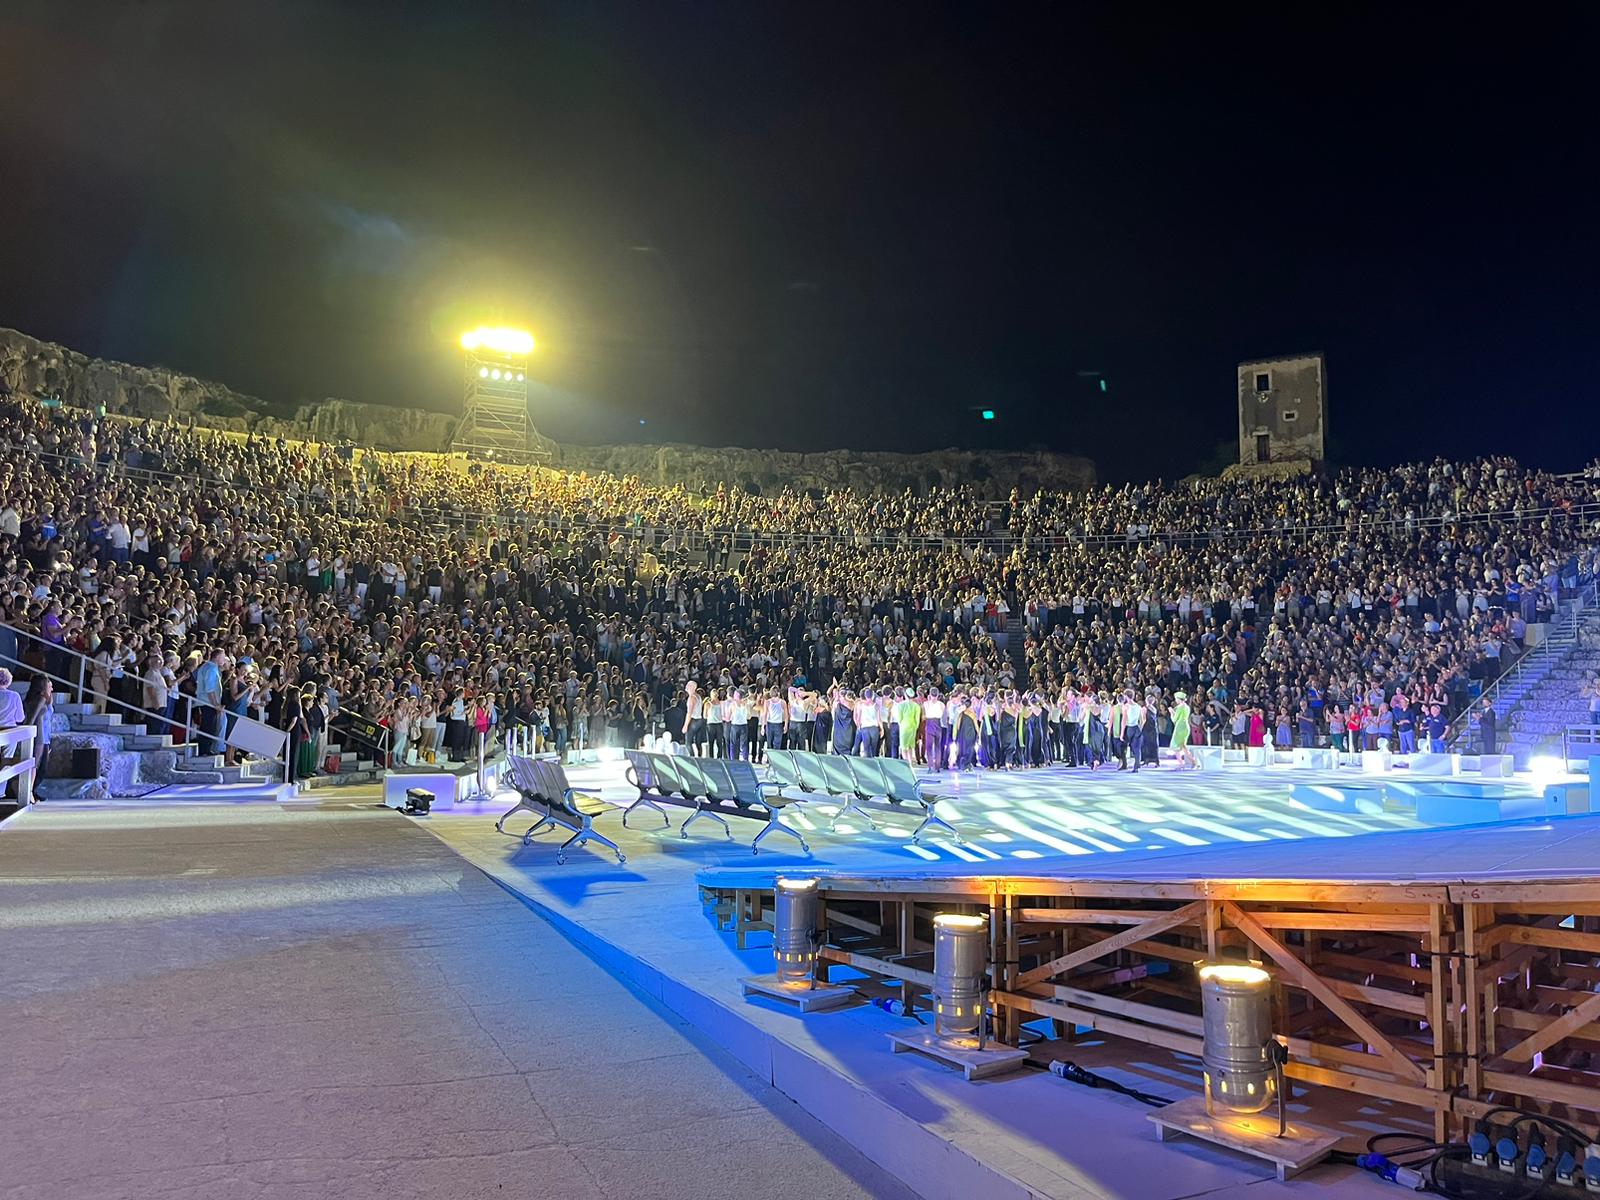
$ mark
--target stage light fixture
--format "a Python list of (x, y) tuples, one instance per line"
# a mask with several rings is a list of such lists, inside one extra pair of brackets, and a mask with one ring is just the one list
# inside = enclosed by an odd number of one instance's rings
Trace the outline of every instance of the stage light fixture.
[(1204, 1037), (1203, 1056), (1207, 1113), (1216, 1116), (1246, 1116), (1263, 1111), (1276, 1100), (1279, 1114), (1279, 1137), (1285, 1128), (1282, 1068), (1287, 1052), (1271, 1031), (1271, 975), (1259, 965), (1241, 962), (1216, 962), (1199, 965)]
[(774, 953), (777, 981), (784, 986), (813, 986), (819, 938), (818, 929), (819, 897), (817, 879), (792, 879), (778, 878), (775, 884)]
[(1528, 773), (1537, 780), (1551, 780), (1567, 774), (1567, 764), (1561, 757), (1549, 755), (1540, 755), (1530, 758), (1528, 765)]
[(501, 377), (501, 372), (498, 368), (491, 371), (491, 378), (498, 381)]
[(525, 376), (524, 373), (519, 372), (516, 377), (517, 381), (521, 382), (525, 380)]
[(480, 367), (478, 373), (480, 377), (487, 377), (490, 370), (486, 367)]
[(534, 351), (536, 344), (534, 337), (529, 332), (508, 327), (492, 327), (482, 326), (461, 335), (460, 343), (466, 351), (484, 351), (514, 357), (526, 356)]
[(986, 1000), (985, 980), (988, 962), (988, 918), (981, 915), (939, 914), (934, 917), (933, 992), (936, 1036), (948, 1042), (983, 1049), (986, 1038), (984, 1019)]

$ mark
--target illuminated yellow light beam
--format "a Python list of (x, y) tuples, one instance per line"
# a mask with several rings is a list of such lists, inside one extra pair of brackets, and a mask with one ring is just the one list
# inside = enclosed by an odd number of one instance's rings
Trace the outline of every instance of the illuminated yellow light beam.
[(460, 343), (466, 351), (484, 351), (516, 357), (528, 356), (536, 349), (536, 342), (532, 334), (524, 330), (501, 326), (481, 326), (461, 334)]

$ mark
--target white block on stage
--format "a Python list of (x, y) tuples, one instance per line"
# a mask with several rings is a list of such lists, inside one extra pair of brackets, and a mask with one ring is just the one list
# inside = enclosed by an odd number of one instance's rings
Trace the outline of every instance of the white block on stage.
[(1223, 767), (1227, 751), (1223, 746), (1191, 746), (1199, 769), (1214, 771), (1219, 770)]
[(451, 809), (462, 796), (464, 787), (474, 781), (471, 772), (458, 776), (450, 772), (388, 772), (384, 780), (384, 805), (397, 810), (405, 807), (407, 790), (420, 787), (434, 795), (432, 810)]
[(1295, 768), (1318, 770), (1332, 770), (1336, 768), (1335, 753), (1332, 749), (1295, 747), (1292, 751), (1292, 764)]
[(1250, 766), (1265, 766), (1268, 761), (1269, 749), (1265, 745), (1259, 746), (1247, 747), (1245, 753), (1245, 763)]
[(1453, 776), (1460, 773), (1460, 755), (1451, 753), (1425, 753), (1419, 752), (1410, 756), (1409, 769), (1413, 776)]
[(1384, 750), (1371, 751), (1365, 750), (1360, 753), (1362, 773), (1379, 774), (1384, 774), (1392, 769), (1392, 754)]
[(1482, 776), (1493, 778), (1511, 778), (1514, 774), (1514, 760), (1512, 755), (1479, 755), (1479, 771)]

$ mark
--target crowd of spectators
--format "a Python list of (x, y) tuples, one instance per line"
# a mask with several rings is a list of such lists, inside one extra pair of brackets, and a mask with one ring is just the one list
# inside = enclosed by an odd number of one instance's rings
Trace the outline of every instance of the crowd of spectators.
[[(156, 423), (62, 415), (23, 401), (0, 411), (0, 663), (75, 681), (83, 654), (86, 700), (156, 711), (216, 747), (228, 714), (251, 715), (292, 733), (299, 771), (313, 770), (323, 730), (338, 723), (391, 759), (467, 754), (477, 734), (526, 724), (550, 747), (628, 745), (678, 723), (685, 684), (789, 697), (789, 688), (971, 696), (1059, 717), (1069, 695), (1139, 695), (1166, 730), (1179, 691), (1192, 698), (1192, 738), (1232, 738), (1241, 713), (1326, 745), (1352, 710), (1440, 705), (1448, 717), (1522, 651), (1564, 587), (1593, 572), (1598, 480), (1551, 476), (1502, 459), (1427, 463), (1284, 481), (1203, 481), (983, 499), (965, 488), (909, 493), (694, 490), (626, 478), (266, 440)], [(1020, 623), (1021, 654), (999, 642), (1013, 614)]]

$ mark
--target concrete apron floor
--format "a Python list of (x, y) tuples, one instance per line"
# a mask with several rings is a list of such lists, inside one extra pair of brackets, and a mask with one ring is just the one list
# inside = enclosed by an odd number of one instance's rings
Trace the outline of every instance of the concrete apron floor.
[(510, 1197), (609, 1198), (909, 1197), (903, 1186), (681, 1019), (614, 978), (511, 894), (408, 820), (340, 798), (323, 808), (185, 807), (25, 813), (0, 829), (0, 1200), (318, 1200)]
[[(737, 980), (773, 969), (766, 935), (755, 935), (744, 952), (714, 927), (698, 906), (694, 873), (710, 866), (761, 867), (803, 874), (807, 868), (906, 869), (912, 861), (892, 836), (808, 832), (816, 856), (803, 859), (792, 840), (768, 839), (771, 852), (752, 860), (747, 842), (759, 823), (734, 820), (735, 841), (709, 820), (700, 820), (685, 840), (677, 835), (685, 810), (672, 808), (673, 829), (662, 829), (660, 814), (639, 810), (626, 831), (615, 814), (600, 817), (596, 827), (620, 843), (628, 859), (622, 866), (604, 847), (574, 848), (559, 867), (551, 834), (528, 846), (493, 829), (505, 803), (415, 819), (469, 860), (523, 895), (607, 967), (666, 1004), (926, 1197), (1119, 1197), (1131, 1200), (1167, 1200), (1200, 1195), (1266, 1197), (1289, 1195), (1382, 1196), (1391, 1186), (1350, 1168), (1328, 1166), (1287, 1185), (1276, 1182), (1269, 1165), (1189, 1140), (1158, 1145), (1145, 1107), (1124, 1096), (1082, 1089), (1033, 1070), (973, 1083), (919, 1056), (890, 1054), (885, 1034), (915, 1029), (911, 1023), (867, 1004), (801, 1018), (781, 1003), (743, 999)], [(1198, 1066), (1151, 1047), (1097, 1037), (1070, 1050), (1075, 1061), (1174, 1100), (1198, 1090)], [(1370, 1133), (1389, 1128), (1423, 1129), (1410, 1110), (1321, 1089), (1314, 1119), (1349, 1131), (1353, 1149)], [(634, 795), (613, 770), (571, 771), (575, 782), (617, 803)], [(1264, 815), (1289, 816), (1282, 803), (1257, 794)], [(521, 812), (507, 826), (520, 833), (533, 819)]]

